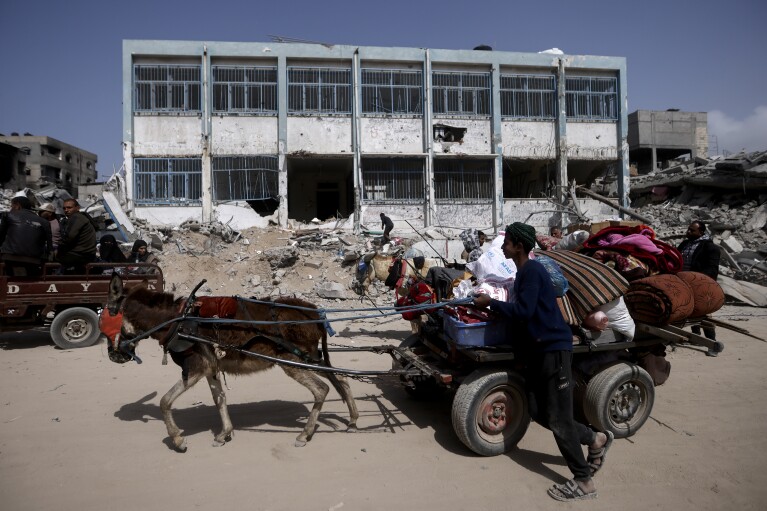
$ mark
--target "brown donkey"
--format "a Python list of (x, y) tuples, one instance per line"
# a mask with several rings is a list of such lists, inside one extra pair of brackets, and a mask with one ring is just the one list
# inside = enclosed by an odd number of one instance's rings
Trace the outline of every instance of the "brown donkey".
[[(272, 367), (276, 363), (244, 354), (227, 347), (232, 346), (288, 361), (320, 363), (318, 341), (322, 342), (323, 354), (327, 356), (327, 335), (323, 323), (284, 324), (288, 321), (309, 321), (321, 319), (315, 305), (296, 298), (281, 297), (273, 302), (255, 302), (229, 297), (202, 297), (203, 308), (213, 309), (206, 315), (253, 321), (266, 321), (275, 323), (259, 325), (228, 322), (194, 322), (192, 328), (195, 337), (206, 339), (216, 344), (184, 341), (175, 336), (174, 323), (153, 333), (182, 371), (182, 378), (162, 397), (160, 405), (167, 431), (176, 449), (185, 453), (186, 442), (172, 416), (172, 406), (175, 400), (205, 376), (223, 424), (223, 429), (215, 437), (214, 446), (222, 445), (231, 439), (233, 429), (226, 405), (226, 398), (218, 373), (241, 375), (261, 371)], [(135, 287), (126, 292), (120, 277), (115, 274), (110, 283), (109, 301), (101, 317), (102, 330), (109, 339), (110, 359), (121, 364), (135, 357), (135, 343), (128, 341), (182, 314), (183, 299), (175, 300), (172, 294), (152, 291), (142, 287)], [(318, 415), (330, 389), (317, 375), (327, 377), (346, 403), (350, 412), (349, 430), (355, 430), (359, 414), (348, 384), (342, 376), (331, 373), (318, 373), (304, 368), (280, 365), (286, 374), (306, 387), (314, 395), (314, 403), (306, 425), (295, 441), (296, 446), (304, 446), (315, 431)], [(181, 329), (189, 330), (188, 323)]]

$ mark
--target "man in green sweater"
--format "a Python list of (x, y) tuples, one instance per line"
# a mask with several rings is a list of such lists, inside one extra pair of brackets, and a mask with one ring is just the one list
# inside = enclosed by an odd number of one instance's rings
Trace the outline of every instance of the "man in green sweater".
[(80, 212), (80, 205), (76, 199), (68, 199), (63, 202), (63, 207), (67, 222), (62, 227), (61, 240), (58, 252), (58, 260), (62, 266), (63, 273), (70, 274), (80, 274), (85, 273), (85, 264), (95, 261), (96, 251), (96, 232), (91, 219), (86, 213)]
[[(559, 449), (573, 475), (573, 479), (561, 484), (555, 484), (547, 493), (559, 502), (595, 498), (597, 493), (592, 476), (602, 468), (606, 454), (613, 440), (612, 432), (596, 432), (573, 419), (572, 334), (559, 309), (550, 276), (542, 264), (528, 257), (535, 244), (535, 230), (531, 225), (515, 222), (507, 227), (502, 249), (506, 258), (512, 259), (518, 268), (514, 286), (515, 299), (512, 303), (495, 300), (484, 294), (475, 296), (474, 305), (490, 308), (515, 324), (515, 337), (513, 344), (526, 365), (525, 377), (531, 418), (552, 432)], [(581, 445), (589, 446), (589, 457), (585, 458)]]

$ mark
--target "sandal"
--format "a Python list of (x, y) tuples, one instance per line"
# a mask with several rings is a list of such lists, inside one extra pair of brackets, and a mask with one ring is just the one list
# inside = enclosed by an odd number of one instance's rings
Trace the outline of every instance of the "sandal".
[[(608, 451), (614, 439), (614, 434), (609, 430), (604, 432), (607, 437), (605, 444), (599, 448), (588, 448), (588, 453), (587, 462), (591, 470), (591, 475), (594, 476), (604, 465), (607, 451)], [(599, 460), (599, 463), (594, 463)]]
[(592, 499), (597, 498), (597, 491), (595, 490), (587, 493), (583, 491), (576, 481), (572, 480), (569, 480), (563, 484), (556, 484), (547, 490), (548, 495), (556, 500), (564, 502), (570, 501)]

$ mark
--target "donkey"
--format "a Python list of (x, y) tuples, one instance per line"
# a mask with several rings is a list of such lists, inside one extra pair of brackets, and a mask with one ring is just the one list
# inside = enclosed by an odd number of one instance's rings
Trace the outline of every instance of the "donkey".
[[(218, 316), (247, 321), (269, 321), (273, 324), (257, 325), (245, 323), (198, 322), (194, 325), (195, 337), (212, 340), (215, 348), (207, 343), (184, 341), (176, 338), (175, 322), (153, 333), (176, 364), (182, 368), (182, 378), (162, 397), (160, 405), (166, 428), (176, 450), (183, 452), (187, 450), (186, 442), (172, 416), (172, 406), (175, 400), (205, 376), (223, 424), (222, 431), (215, 436), (213, 446), (220, 446), (231, 440), (233, 431), (219, 374), (249, 374), (270, 368), (276, 363), (247, 355), (227, 347), (232, 346), (288, 361), (320, 363), (317, 343), (321, 341), (325, 364), (330, 365), (327, 356), (327, 334), (322, 323), (308, 323), (286, 324), (281, 322), (319, 320), (320, 316), (313, 304), (296, 298), (281, 297), (272, 302), (255, 302), (227, 297), (216, 297), (220, 309), (228, 309), (228, 313)], [(109, 340), (109, 354), (111, 360), (121, 364), (135, 358), (135, 343), (130, 340), (165, 322), (180, 317), (184, 299), (175, 299), (172, 294), (152, 291), (143, 286), (135, 287), (126, 292), (120, 275), (114, 275), (110, 282), (108, 302), (101, 319), (102, 330)], [(297, 447), (305, 445), (311, 438), (315, 430), (319, 413), (330, 389), (317, 375), (327, 377), (347, 405), (350, 415), (348, 430), (354, 431), (359, 414), (347, 381), (342, 376), (331, 373), (319, 373), (298, 367), (279, 365), (286, 374), (306, 387), (314, 395), (314, 403), (306, 425), (294, 442)]]

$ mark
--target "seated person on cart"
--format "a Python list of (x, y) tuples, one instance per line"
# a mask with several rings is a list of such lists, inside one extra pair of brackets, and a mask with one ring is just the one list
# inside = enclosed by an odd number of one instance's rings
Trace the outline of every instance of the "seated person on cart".
[[(572, 332), (564, 320), (556, 302), (555, 294), (548, 272), (540, 263), (527, 257), (535, 243), (535, 228), (526, 224), (516, 222), (507, 226), (502, 249), (506, 257), (514, 260), (518, 271), (514, 284), (515, 302), (509, 303), (495, 300), (484, 294), (475, 296), (474, 305), (487, 307), (519, 325), (520, 337), (513, 342), (526, 366), (525, 375), (530, 414), (534, 421), (552, 431), (559, 449), (574, 477), (563, 484), (555, 484), (547, 493), (559, 502), (595, 498), (597, 494), (592, 476), (603, 467), (606, 453), (613, 440), (613, 432), (596, 432), (573, 419)], [(589, 446), (588, 460), (584, 456), (581, 445)]]

